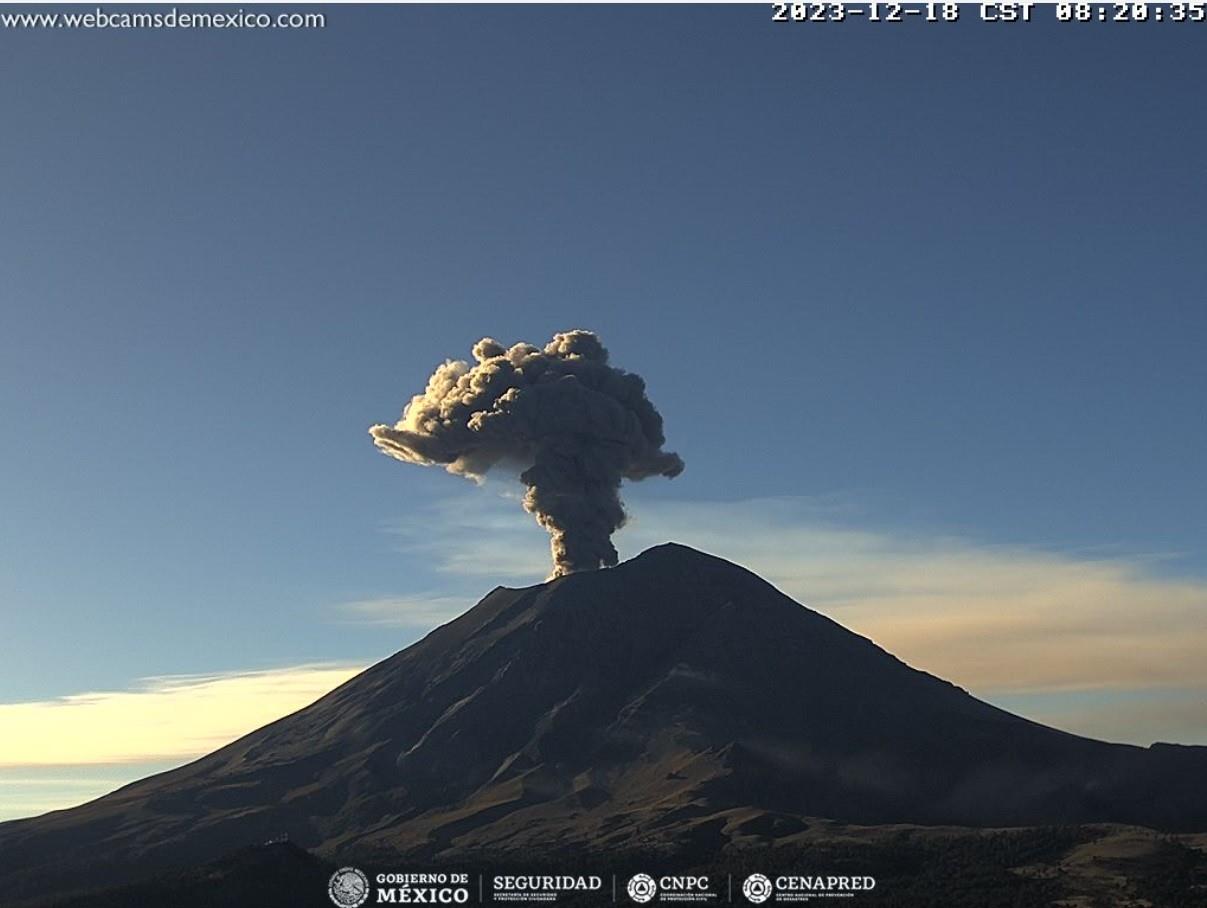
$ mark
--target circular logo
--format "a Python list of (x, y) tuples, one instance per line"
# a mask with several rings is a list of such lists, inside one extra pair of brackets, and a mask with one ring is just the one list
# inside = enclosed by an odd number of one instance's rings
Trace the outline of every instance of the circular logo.
[(634, 902), (641, 903), (647, 903), (653, 899), (657, 890), (657, 886), (653, 878), (643, 872), (632, 876), (627, 885), (627, 893)]
[(363, 872), (353, 867), (343, 867), (336, 871), (329, 880), (328, 893), (332, 902), (340, 908), (358, 908), (368, 899), (370, 892), (369, 880)]
[(742, 886), (742, 891), (747, 900), (755, 904), (759, 904), (765, 901), (771, 896), (773, 887), (769, 878), (762, 874), (756, 873), (747, 877)]

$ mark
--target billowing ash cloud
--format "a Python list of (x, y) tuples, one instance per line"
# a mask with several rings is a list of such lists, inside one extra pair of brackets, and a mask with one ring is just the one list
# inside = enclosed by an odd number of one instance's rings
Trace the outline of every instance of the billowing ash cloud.
[(375, 425), (369, 430), (378, 449), (400, 461), (423, 465), (445, 465), (449, 472), (477, 480), (497, 465), (517, 469), (527, 488), (523, 505), (551, 535), (555, 576), (617, 564), (618, 555), (609, 538), (626, 520), (619, 492), (622, 479), (638, 480), (657, 475), (675, 477), (685, 466), (677, 454), (664, 451), (663, 419), (647, 397), (641, 377), (608, 365), (608, 352), (594, 333), (578, 330), (556, 334), (543, 350), (523, 342), (508, 349), (489, 337), (473, 346), (474, 365), (453, 359), (436, 368), (423, 393), (413, 397), (395, 426)]

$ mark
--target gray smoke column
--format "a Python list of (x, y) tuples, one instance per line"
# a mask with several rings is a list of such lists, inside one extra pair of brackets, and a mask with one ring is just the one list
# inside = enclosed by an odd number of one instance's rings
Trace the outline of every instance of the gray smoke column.
[(523, 505), (551, 535), (555, 576), (617, 564), (618, 555), (609, 537), (626, 522), (619, 491), (622, 479), (638, 480), (657, 475), (675, 477), (685, 466), (679, 455), (664, 450), (663, 419), (648, 398), (642, 378), (614, 367), (598, 337), (587, 330), (558, 333), (543, 349), (522, 342), (508, 348), (487, 337), (473, 346), (474, 364), (450, 359), (434, 371), (424, 392), (413, 397), (395, 426), (375, 425), (369, 430), (379, 450), (405, 463), (445, 466), (448, 472), (478, 480), (494, 467), (514, 468), (527, 488)]

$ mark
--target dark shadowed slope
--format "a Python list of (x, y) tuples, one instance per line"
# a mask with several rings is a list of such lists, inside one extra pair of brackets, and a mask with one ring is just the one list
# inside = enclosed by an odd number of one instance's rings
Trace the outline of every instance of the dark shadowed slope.
[(1118, 821), (1168, 828), (1207, 828), (1207, 748), (1109, 745), (1046, 728), (984, 704), (949, 683), (910, 668), (868, 641), (796, 603), (741, 567), (682, 546), (665, 544), (611, 570), (577, 574), (523, 590), (498, 588), (471, 610), (313, 704), (181, 769), (144, 780), (82, 807), (0, 825), (0, 900), (143, 874), (159, 867), (190, 864), (286, 833), (295, 844), (331, 855), (386, 849), (428, 859), (472, 852), (601, 847), (617, 850), (674, 846), (705, 851), (792, 827), (796, 816), (827, 816), (858, 823), (918, 822), (1005, 825)]

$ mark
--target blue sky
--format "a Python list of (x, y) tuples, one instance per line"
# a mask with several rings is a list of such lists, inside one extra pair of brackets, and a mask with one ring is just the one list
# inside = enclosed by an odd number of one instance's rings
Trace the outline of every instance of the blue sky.
[[(835, 617), (1007, 707), (1122, 739), (1130, 725), (1094, 725), (1092, 711), (1154, 700), (1177, 716), (1141, 735), (1207, 739), (1206, 678), (1148, 677), (1142, 664), (1184, 665), (1156, 644), (1112, 684), (1109, 667), (1012, 686), (1003, 680), (1061, 656), (1001, 652), (974, 667), (925, 648), (902, 627), (954, 590), (992, 613), (1013, 580), (972, 589), (976, 576), (1052, 577), (1033, 615), (1052, 614), (1076, 574), (1089, 628), (1099, 600), (1125, 636), (1158, 625), (1172, 638), (1195, 639), (1207, 623), (1207, 520), (1203, 259), (1207, 187), (1201, 26), (1069, 24), (772, 26), (766, 8), (329, 8), (327, 29), (303, 32), (0, 31), (2, 117), (0, 217), (0, 611), (0, 705), (144, 688), (169, 675), (254, 679), (297, 665), (338, 672), (393, 653), (441, 615), (498, 583), (540, 580), (546, 542), (500, 482), (479, 490), (443, 473), (394, 464), (373, 449), (366, 427), (391, 420), (444, 357), (464, 357), (479, 336), (542, 343), (558, 329), (598, 330), (618, 364), (644, 375), (687, 472), (627, 492), (636, 522), (619, 540), (624, 555), (663, 535), (691, 535), (724, 556), (733, 515), (814, 547), (798, 560), (883, 571), (895, 593), (869, 598), (827, 586)], [(822, 573), (795, 571), (792, 553), (733, 542), (735, 552), (807, 602)], [(498, 551), (511, 576), (484, 577), (456, 555)], [(909, 576), (943, 577), (926, 603), (900, 595)]]

